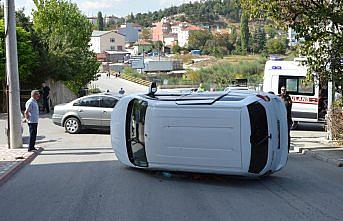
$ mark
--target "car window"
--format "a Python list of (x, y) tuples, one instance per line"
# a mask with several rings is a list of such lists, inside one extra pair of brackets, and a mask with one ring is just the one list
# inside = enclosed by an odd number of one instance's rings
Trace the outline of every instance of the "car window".
[(92, 107), (100, 107), (100, 97), (85, 97), (87, 98), (83, 98), (78, 101), (79, 102), (74, 103), (74, 106)]
[(111, 97), (102, 97), (101, 102), (101, 107), (108, 108), (114, 108), (116, 104), (119, 101), (115, 98)]

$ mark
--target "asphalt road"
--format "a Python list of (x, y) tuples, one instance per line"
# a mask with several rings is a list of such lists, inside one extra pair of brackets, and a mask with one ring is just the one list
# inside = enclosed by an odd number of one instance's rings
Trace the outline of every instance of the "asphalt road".
[(91, 82), (91, 85), (95, 85), (94, 86), (99, 88), (103, 91), (105, 91), (109, 90), (116, 93), (119, 92), (120, 88), (124, 89), (126, 93), (125, 92), (126, 95), (130, 94), (141, 93), (147, 93), (148, 91), (148, 87), (144, 86), (119, 78), (112, 76), (109, 79), (105, 74), (101, 74), (101, 75), (98, 79), (98, 80)]
[(87, 131), (78, 135), (65, 134), (63, 128), (52, 125), (47, 115), (41, 117), (39, 129), (38, 145), (44, 146), (45, 151), (32, 162), (0, 187), (0, 221), (9, 221), (31, 220), (40, 221), (57, 221), (78, 220), (85, 221), (130, 220), (134, 221), (141, 220), (157, 221), (194, 220), (200, 221), (205, 220), (241, 221), (248, 220), (264, 221), (287, 220), (309, 220), (313, 221), (342, 220), (343, 214), (342, 206), (343, 198), (343, 168), (337, 168), (331, 165), (303, 155), (292, 154), (286, 168), (281, 172), (264, 179), (254, 180), (223, 176), (203, 176), (178, 175), (168, 178), (164, 177), (159, 173), (131, 169), (124, 166), (117, 161), (110, 145), (110, 137), (107, 132)]

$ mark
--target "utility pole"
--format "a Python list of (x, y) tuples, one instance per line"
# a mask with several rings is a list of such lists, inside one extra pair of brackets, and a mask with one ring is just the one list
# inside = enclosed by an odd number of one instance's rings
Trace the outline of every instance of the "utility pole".
[(6, 61), (7, 79), (9, 102), (9, 109), (8, 113), (9, 117), (9, 133), (10, 137), (9, 142), (9, 148), (13, 149), (22, 147), (21, 119), (20, 98), (19, 76), (18, 69), (17, 43), (16, 32), (16, 24), (15, 5), (14, 0), (4, 0), (4, 10), (6, 46)]
[[(330, 116), (332, 109), (332, 105), (334, 101), (334, 94), (335, 90), (334, 85), (334, 78), (332, 69), (331, 65), (332, 65), (331, 61), (327, 67), (327, 68), (330, 72), (330, 74), (328, 84), (328, 103), (327, 112)], [(330, 123), (328, 128), (327, 129), (327, 137), (329, 141), (332, 141), (333, 138), (331, 128), (331, 123)], [(335, 32), (335, 29), (331, 20), (328, 26), (327, 25), (327, 30), (333, 32)], [(330, 39), (328, 43), (328, 45), (331, 51), (332, 45), (332, 40)], [(329, 59), (333, 59), (330, 56), (332, 55), (329, 55)], [(331, 5), (332, 1), (332, 0), (330, 0), (329, 2)]]

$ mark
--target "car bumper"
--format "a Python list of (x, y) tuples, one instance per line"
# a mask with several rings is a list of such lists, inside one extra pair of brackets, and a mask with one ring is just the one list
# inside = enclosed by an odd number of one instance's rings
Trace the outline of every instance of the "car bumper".
[(55, 125), (62, 126), (62, 116), (61, 115), (53, 114), (52, 119), (52, 121)]

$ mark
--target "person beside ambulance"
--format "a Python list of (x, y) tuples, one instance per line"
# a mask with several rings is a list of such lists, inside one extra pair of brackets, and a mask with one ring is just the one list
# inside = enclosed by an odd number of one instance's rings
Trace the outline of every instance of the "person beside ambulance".
[(288, 148), (290, 148), (290, 131), (293, 123), (292, 116), (292, 100), (287, 91), (285, 86), (282, 86), (281, 89), (280, 97), (281, 99), (284, 103), (287, 111), (287, 115), (288, 131)]

